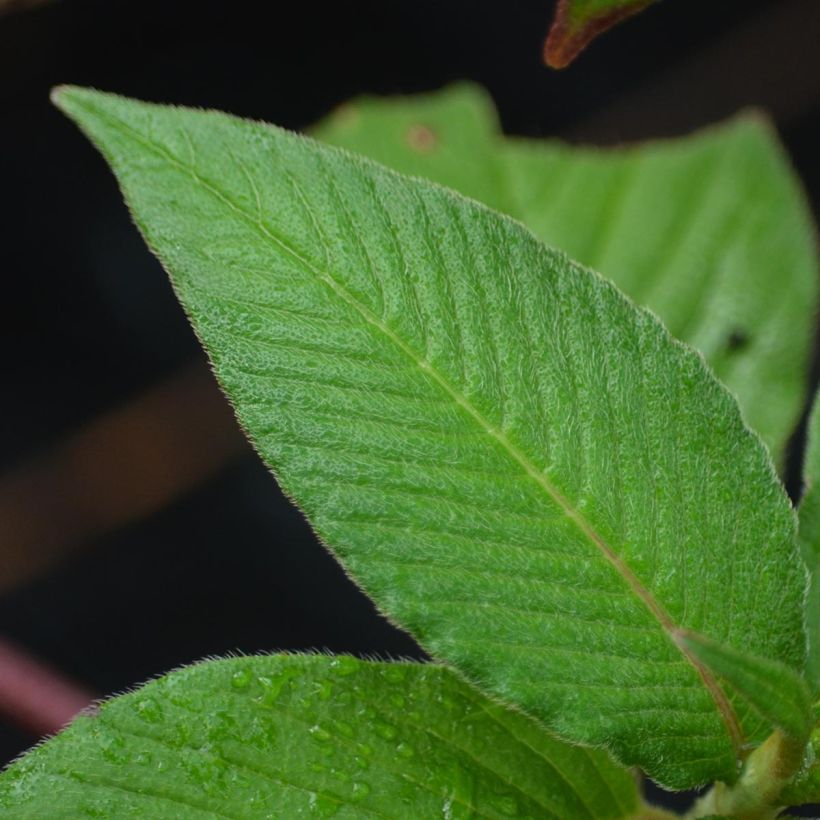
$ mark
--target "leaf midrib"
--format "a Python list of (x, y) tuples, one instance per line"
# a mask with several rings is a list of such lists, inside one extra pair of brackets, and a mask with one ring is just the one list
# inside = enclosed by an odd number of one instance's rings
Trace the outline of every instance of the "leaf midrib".
[[(465, 396), (452, 386), (431, 363), (417, 354), (390, 326), (359, 300), (327, 271), (320, 270), (286, 241), (271, 231), (261, 220), (261, 210), (257, 219), (237, 204), (217, 186), (202, 177), (194, 166), (186, 164), (162, 147), (149, 141), (129, 124), (92, 107), (95, 115), (120, 129), (145, 147), (192, 177), (196, 182), (244, 220), (255, 227), (263, 238), (272, 243), (324, 283), (341, 299), (355, 310), (371, 325), (382, 333), (418, 367), (421, 372), (425, 373), (482, 429), (506, 452), (564, 513), (612, 566), (657, 621), (672, 644), (695, 669), (712, 699), (723, 722), (738, 758), (745, 743), (742, 730), (730, 702), (709, 669), (675, 639), (680, 629), (628, 566), (586, 519), (505, 434), (487, 421)], [(296, 181), (288, 174), (290, 181), (297, 190), (303, 202), (307, 202)], [(319, 150), (329, 152), (334, 149), (315, 143)], [(369, 162), (348, 154), (364, 166)], [(489, 210), (480, 203), (473, 202), (474, 207)], [(311, 212), (311, 218), (318, 231), (318, 224)], [(190, 136), (185, 129), (181, 129), (189, 142)], [(509, 219), (503, 215), (493, 212), (498, 218)], [(388, 169), (383, 170), (388, 174), (396, 174)]]

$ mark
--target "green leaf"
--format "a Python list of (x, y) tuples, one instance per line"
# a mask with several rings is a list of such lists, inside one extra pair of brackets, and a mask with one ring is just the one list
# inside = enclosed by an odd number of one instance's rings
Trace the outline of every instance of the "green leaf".
[(545, 62), (550, 66), (558, 69), (567, 67), (593, 39), (623, 20), (643, 10), (656, 0), (558, 0), (555, 15), (545, 47), (544, 56)]
[(632, 776), (599, 751), (569, 746), (550, 737), (530, 719), (488, 700), (441, 666), (367, 662), (348, 657), (274, 655), (207, 662), (188, 667), (102, 705), (96, 717), (78, 717), (70, 727), (11, 766), (0, 779), (0, 816), (12, 818), (101, 817), (181, 818), (404, 817), (446, 817), (616, 818), (632, 815), (640, 803)]
[(640, 765), (660, 782), (677, 788), (734, 775), (740, 746), (763, 739), (769, 728), (742, 700), (733, 705), (707, 670), (673, 640), (679, 627), (797, 668), (804, 666), (804, 569), (795, 543), (795, 516), (759, 440), (745, 427), (730, 395), (715, 381), (697, 354), (674, 341), (651, 314), (636, 309), (611, 284), (541, 244), (518, 223), (447, 191), (279, 129), (213, 112), (155, 106), (82, 89), (63, 88), (56, 101), (94, 139), (115, 169), (138, 226), (165, 265), (242, 423), (287, 493), (299, 503), (317, 532), (382, 609), (415, 635), (433, 655), (451, 661), (473, 682), (532, 713), (564, 738), (612, 748), (624, 763)]
[(807, 447), (804, 466), (804, 494), (799, 507), (799, 538), (804, 558), (810, 574), (810, 586), (806, 600), (806, 617), (809, 642), (809, 651), (806, 673), (815, 694), (820, 694), (820, 402), (816, 397), (809, 419), (807, 434)]
[(523, 221), (541, 239), (613, 279), (622, 290), (657, 313), (674, 335), (700, 349), (721, 380), (736, 394), (748, 423), (763, 437), (778, 464), (803, 407), (817, 298), (818, 264), (810, 211), (771, 126), (759, 114), (749, 113), (689, 137), (616, 150), (569, 147), (561, 143), (501, 137), (491, 100), (475, 86), (457, 86), (435, 94), (390, 100), (366, 99), (347, 104), (315, 129), (321, 139), (368, 156), (399, 171), (437, 181)]
[(804, 767), (786, 788), (782, 796), (782, 804), (793, 806), (812, 803), (820, 803), (820, 700), (813, 705), (814, 719), (815, 725), (810, 737)]
[(741, 773), (736, 783), (732, 785), (718, 782), (694, 804), (687, 814), (686, 818), (702, 818), (716, 815), (739, 820), (771, 820), (779, 816), (784, 805), (784, 793), (795, 775), (804, 766), (806, 753), (805, 736), (798, 740), (777, 729), (759, 746), (750, 753), (744, 762)]
[(796, 740), (804, 743), (808, 737), (812, 722), (811, 696), (805, 680), (784, 664), (751, 655), (716, 643), (694, 633), (680, 632), (677, 637), (678, 642), (687, 650), (732, 687), (769, 723), (779, 728)]

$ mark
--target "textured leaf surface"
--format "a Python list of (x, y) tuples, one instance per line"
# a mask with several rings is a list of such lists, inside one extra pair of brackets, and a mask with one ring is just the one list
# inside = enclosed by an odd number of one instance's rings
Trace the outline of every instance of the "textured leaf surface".
[(100, 146), (114, 168), (147, 242), (162, 258), (242, 422), (284, 487), (378, 605), (408, 629), (435, 655), (455, 663), (471, 680), (528, 710), (566, 738), (611, 746), (623, 761), (641, 765), (660, 781), (677, 787), (736, 774), (736, 746), (762, 738), (769, 728), (739, 701), (736, 715), (716, 681), (673, 641), (678, 626), (800, 669), (805, 661), (802, 614), (805, 574), (795, 541), (793, 513), (761, 444), (743, 425), (732, 397), (711, 377), (697, 354), (674, 341), (652, 315), (635, 309), (612, 285), (542, 245), (521, 225), (447, 191), (280, 130), (216, 113), (155, 106), (79, 89), (64, 89), (57, 100)]
[(656, 312), (676, 337), (700, 349), (721, 379), (737, 395), (748, 423), (761, 434), (778, 464), (803, 406), (818, 282), (817, 254), (810, 216), (798, 184), (769, 125), (753, 113), (686, 138), (615, 150), (576, 148), (555, 142), (501, 138), (490, 99), (476, 87), (458, 86), (436, 94), (392, 100), (365, 99), (345, 105), (315, 130), (321, 139), (369, 156), (399, 171), (432, 179), (520, 219), (542, 240), (566, 251), (571, 257), (602, 272), (637, 301)]
[(809, 652), (807, 664), (807, 675), (815, 693), (820, 695), (820, 401), (815, 399), (808, 425), (808, 442), (804, 468), (804, 494), (799, 507), (799, 536), (804, 558), (811, 578), (806, 607), (806, 617), (809, 642)]
[(700, 636), (682, 632), (677, 639), (707, 667), (731, 686), (767, 721), (802, 743), (808, 738), (812, 721), (811, 696), (805, 680), (795, 672), (782, 664), (763, 658), (754, 657), (730, 648), (721, 646)]
[(103, 705), (96, 717), (79, 717), (68, 729), (12, 766), (0, 779), (0, 816), (12, 818), (79, 817), (142, 818), (445, 817), (616, 818), (634, 814), (639, 801), (632, 776), (599, 751), (573, 747), (549, 737), (530, 719), (489, 701), (442, 666), (365, 662), (346, 656), (268, 656), (207, 662), (183, 669)]
[(545, 62), (553, 68), (563, 68), (570, 64), (587, 45), (596, 37), (621, 21), (641, 11), (656, 0), (558, 0), (554, 19), (546, 42), (544, 56)]
[(820, 805), (820, 700), (813, 705), (814, 721), (815, 725), (810, 737), (805, 767), (786, 788), (782, 798), (783, 804), (792, 806), (812, 803)]

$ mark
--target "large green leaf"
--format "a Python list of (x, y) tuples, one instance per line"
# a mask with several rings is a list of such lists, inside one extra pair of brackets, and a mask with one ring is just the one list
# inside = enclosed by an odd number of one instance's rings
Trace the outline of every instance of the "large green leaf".
[(621, 21), (643, 10), (656, 0), (558, 0), (555, 15), (545, 47), (544, 57), (547, 64), (554, 68), (563, 68), (570, 64), (587, 45), (596, 37)]
[(502, 138), (490, 100), (476, 87), (458, 86), (436, 94), (393, 100), (366, 99), (345, 105), (315, 130), (321, 139), (366, 155), (401, 172), (427, 177), (520, 219), (544, 241), (566, 251), (571, 257), (604, 273), (631, 296), (657, 313), (674, 335), (700, 349), (718, 375), (737, 396), (749, 424), (760, 433), (778, 463), (803, 406), (818, 284), (817, 256), (809, 211), (772, 129), (759, 114), (748, 114), (690, 137), (626, 149), (606, 150), (570, 147), (556, 142)]
[(805, 561), (811, 577), (810, 586), (806, 602), (806, 616), (809, 641), (809, 652), (807, 664), (807, 674), (815, 694), (820, 694), (820, 401), (816, 398), (809, 419), (807, 435), (807, 448), (804, 466), (804, 494), (799, 507), (799, 537)]
[(735, 776), (739, 749), (762, 738), (769, 729), (741, 700), (733, 706), (710, 672), (673, 640), (678, 626), (798, 669), (804, 664), (804, 570), (795, 540), (793, 512), (760, 442), (743, 424), (735, 403), (694, 352), (672, 339), (652, 314), (636, 309), (611, 284), (536, 241), (520, 224), (445, 190), (276, 128), (211, 112), (157, 106), (68, 87), (55, 95), (59, 105), (83, 127), (111, 162), (146, 240), (164, 263), (243, 425), (289, 495), (298, 501), (318, 533), (383, 610), (408, 629), (435, 655), (456, 664), (470, 680), (535, 714), (562, 737), (613, 748), (623, 762), (640, 765), (661, 782), (675, 787)]
[(346, 656), (272, 656), (210, 661), (183, 669), (102, 705), (97, 716), (79, 718), (66, 730), (16, 763), (0, 778), (0, 816), (11, 818), (105, 817), (176, 818), (410, 817), (427, 818), (611, 818), (631, 816), (640, 804), (633, 778), (601, 752), (573, 747), (553, 739), (528, 718), (486, 699), (442, 666), (365, 662)]

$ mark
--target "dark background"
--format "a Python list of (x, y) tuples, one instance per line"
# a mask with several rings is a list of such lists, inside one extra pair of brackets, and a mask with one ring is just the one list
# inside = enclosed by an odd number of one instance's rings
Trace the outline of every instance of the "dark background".
[[(64, 81), (154, 100), (220, 108), (294, 128), (306, 127), (353, 94), (422, 91), (465, 77), (484, 84), (495, 98), (507, 132), (604, 143), (683, 133), (752, 104), (772, 112), (816, 212), (820, 199), (820, 5), (816, 0), (668, 0), (606, 35), (565, 72), (552, 72), (539, 62), (553, 2), (456, 0), (290, 3), (55, 0), (32, 8), (21, 4), (0, 14), (0, 320), (3, 402), (0, 429), (0, 634), (97, 694), (108, 694), (202, 656), (238, 651), (320, 648), (381, 656), (421, 656), (411, 640), (384, 622), (322, 549), (238, 434), (206, 374), (200, 351), (160, 269), (133, 229), (106, 166), (76, 129), (47, 103), (49, 87)], [(38, 738), (11, 715), (0, 716), (0, 760), (9, 760)]]

